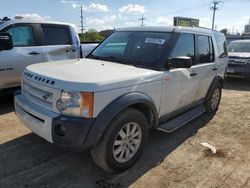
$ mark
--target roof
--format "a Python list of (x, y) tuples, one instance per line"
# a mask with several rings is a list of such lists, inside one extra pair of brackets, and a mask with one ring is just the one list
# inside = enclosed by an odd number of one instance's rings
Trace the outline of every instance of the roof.
[(198, 33), (203, 34), (212, 35), (214, 31), (210, 29), (197, 27), (186, 27), (174, 26), (156, 27), (147, 26), (143, 27), (134, 27), (120, 28), (115, 31), (142, 31), (159, 32), (183, 32)]
[[(21, 23), (34, 23), (47, 24), (51, 24), (66, 25), (70, 25), (74, 27), (74, 24), (67, 23), (63, 22), (49, 21), (36, 20), (28, 19), (13, 19), (15, 20), (6, 21), (2, 22), (4, 23), (0, 25), (2, 26), (3, 25), (7, 25)], [(2, 23), (1, 21), (0, 23)]]

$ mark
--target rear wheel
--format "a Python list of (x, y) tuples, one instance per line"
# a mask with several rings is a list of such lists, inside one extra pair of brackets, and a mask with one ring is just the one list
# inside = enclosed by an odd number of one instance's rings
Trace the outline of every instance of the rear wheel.
[(110, 125), (105, 132), (101, 140), (98, 145), (91, 150), (91, 154), (93, 159), (99, 167), (108, 172), (113, 172), (125, 170), (131, 166), (137, 161), (140, 156), (147, 137), (148, 131), (147, 121), (145, 117), (141, 112), (137, 110), (132, 108), (128, 108), (121, 113), (112, 121)]
[(206, 104), (207, 112), (211, 113), (215, 113), (218, 109), (220, 103), (222, 90), (221, 88), (221, 84), (219, 83), (217, 83), (213, 88), (211, 93), (207, 100), (206, 99)]

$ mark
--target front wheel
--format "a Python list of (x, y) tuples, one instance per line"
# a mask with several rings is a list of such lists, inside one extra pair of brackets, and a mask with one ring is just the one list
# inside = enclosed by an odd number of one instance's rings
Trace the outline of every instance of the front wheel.
[(131, 166), (137, 161), (141, 154), (147, 137), (148, 131), (148, 125), (147, 121), (145, 117), (141, 112), (137, 110), (132, 108), (128, 108), (119, 114), (111, 123), (105, 132), (100, 141), (98, 145), (91, 150), (91, 154), (93, 159), (99, 167), (108, 172), (113, 172), (125, 170)]
[(217, 83), (212, 89), (212, 91), (210, 95), (206, 101), (206, 108), (208, 113), (215, 113), (218, 109), (220, 103), (222, 90), (221, 85), (222, 84)]

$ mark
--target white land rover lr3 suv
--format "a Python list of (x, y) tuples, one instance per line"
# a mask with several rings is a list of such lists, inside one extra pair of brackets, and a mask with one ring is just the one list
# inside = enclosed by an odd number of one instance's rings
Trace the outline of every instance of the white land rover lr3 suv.
[(199, 28), (165, 27), (138, 27), (119, 29), (114, 32), (83, 60), (67, 60), (60, 63), (53, 62), (28, 66), (23, 73), (21, 93), (15, 96), (15, 106), (16, 114), (23, 123), (36, 134), (50, 142), (70, 149), (85, 150), (90, 150), (93, 158), (99, 167), (109, 172), (125, 170), (138, 160), (140, 156), (147, 137), (149, 128), (153, 128), (167, 132), (172, 132), (198, 116), (205, 112), (215, 113), (219, 107), (224, 76), (228, 61), (226, 40), (223, 34), (211, 30)]

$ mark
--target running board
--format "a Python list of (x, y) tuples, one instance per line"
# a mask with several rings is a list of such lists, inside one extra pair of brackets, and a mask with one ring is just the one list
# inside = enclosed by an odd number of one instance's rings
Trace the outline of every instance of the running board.
[(162, 124), (156, 129), (164, 132), (168, 132), (168, 133), (172, 132), (181, 127), (189, 122), (202, 114), (206, 111), (206, 108), (202, 105), (203, 106), (199, 106), (191, 110), (190, 110), (185, 113), (170, 120), (165, 123)]

